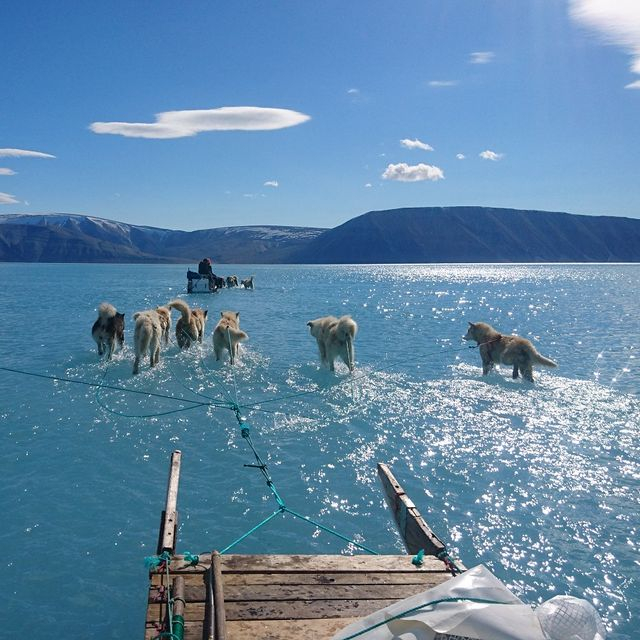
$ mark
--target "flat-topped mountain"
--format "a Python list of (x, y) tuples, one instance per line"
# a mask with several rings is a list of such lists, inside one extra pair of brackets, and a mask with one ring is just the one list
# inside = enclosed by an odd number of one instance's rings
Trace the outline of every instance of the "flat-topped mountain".
[(55, 262), (195, 262), (208, 255), (216, 263), (307, 263), (311, 264), (469, 262), (640, 262), (640, 220), (620, 217), (575, 215), (566, 213), (478, 207), (424, 207), (368, 212), (332, 229), (266, 225), (217, 228), (188, 232), (133, 225), (87, 216), (64, 214), (0, 216), (0, 261)]

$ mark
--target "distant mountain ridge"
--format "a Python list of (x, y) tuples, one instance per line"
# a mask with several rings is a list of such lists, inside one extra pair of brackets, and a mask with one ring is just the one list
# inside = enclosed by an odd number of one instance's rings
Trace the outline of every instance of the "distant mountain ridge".
[(45, 262), (181, 263), (197, 261), (207, 255), (216, 263), (305, 263), (310, 264), (373, 263), (486, 262), (640, 262), (640, 219), (606, 216), (590, 216), (553, 212), (477, 207), (423, 207), (367, 212), (333, 229), (264, 225), (215, 228), (188, 232), (136, 225), (76, 214), (18, 214), (0, 215), (0, 261)]

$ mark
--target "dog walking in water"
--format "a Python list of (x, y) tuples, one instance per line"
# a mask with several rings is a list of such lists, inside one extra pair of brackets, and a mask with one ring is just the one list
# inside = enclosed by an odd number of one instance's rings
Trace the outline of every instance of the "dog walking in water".
[(176, 309), (181, 313), (181, 317), (176, 324), (176, 339), (180, 348), (189, 348), (193, 342), (202, 342), (203, 338), (208, 311), (200, 309), (191, 309), (187, 303), (182, 300), (176, 299), (168, 303), (167, 307)]
[(339, 356), (346, 365), (352, 373), (355, 365), (353, 341), (358, 329), (356, 322), (349, 316), (343, 316), (339, 319), (333, 316), (328, 316), (309, 321), (307, 325), (310, 329), (311, 335), (316, 338), (322, 364), (328, 366), (331, 371), (335, 371), (334, 361)]
[(101, 356), (106, 353), (107, 360), (110, 360), (117, 346), (121, 349), (124, 343), (125, 314), (117, 312), (114, 306), (107, 302), (103, 302), (99, 305), (98, 314), (98, 318), (95, 322), (92, 328), (92, 336), (97, 345), (98, 354)]
[(529, 340), (518, 336), (511, 335), (505, 336), (501, 334), (488, 324), (482, 322), (474, 323), (469, 322), (469, 327), (464, 339), (475, 341), (479, 346), (483, 369), (483, 375), (487, 375), (493, 368), (495, 364), (503, 364), (513, 366), (512, 378), (516, 379), (520, 376), (533, 383), (533, 364), (554, 368), (558, 365), (553, 361), (541, 355)]
[(239, 312), (229, 311), (223, 311), (213, 333), (213, 344), (215, 356), (218, 362), (221, 358), (224, 350), (229, 351), (230, 357), (230, 363), (234, 364), (238, 354), (240, 342), (248, 339), (248, 335), (239, 328)]
[(134, 359), (133, 374), (135, 375), (139, 373), (140, 361), (142, 357), (149, 353), (150, 359), (150, 367), (154, 367), (158, 363), (163, 330), (161, 318), (156, 309), (143, 311), (134, 313), (133, 317), (135, 321), (134, 338), (135, 360)]

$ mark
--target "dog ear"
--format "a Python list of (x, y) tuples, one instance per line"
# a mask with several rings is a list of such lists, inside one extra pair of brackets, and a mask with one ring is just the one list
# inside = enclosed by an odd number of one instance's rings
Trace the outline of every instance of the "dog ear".
[(314, 321), (308, 321), (307, 324), (308, 327), (312, 327), (314, 323)]
[(204, 317), (206, 318), (208, 314), (208, 310), (204, 310)]
[(222, 311), (221, 310), (220, 315), (221, 318), (224, 317), (224, 312)]
[(469, 326), (473, 327), (474, 325), (474, 323), (473, 323), (469, 321), (469, 323), (468, 321)]
[(236, 319), (239, 319), (240, 316), (240, 312), (235, 312)]

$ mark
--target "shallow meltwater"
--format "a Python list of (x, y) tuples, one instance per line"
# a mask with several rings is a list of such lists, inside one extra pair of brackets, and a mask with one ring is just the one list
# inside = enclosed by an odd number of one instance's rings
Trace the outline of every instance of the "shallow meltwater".
[[(98, 303), (107, 298), (130, 318), (133, 312), (182, 295), (183, 268), (87, 265), (95, 291), (80, 291), (69, 277), (72, 265), (50, 265), (45, 276), (51, 280), (38, 297), (9, 286), (6, 323), (0, 334), (4, 511), (12, 515), (0, 535), (5, 553), (0, 574), (7, 589), (8, 628), (15, 637), (43, 637), (54, 624), (63, 625), (69, 636), (142, 637), (146, 592), (144, 557), (154, 554), (171, 450), (183, 451), (178, 551), (198, 553), (227, 547), (278, 508), (241, 433), (243, 426), (266, 465), (280, 497), (293, 510), (379, 553), (403, 553), (376, 476), (376, 462), (386, 462), (434, 530), (467, 567), (483, 562), (525, 602), (536, 604), (561, 593), (591, 600), (615, 640), (634, 638), (640, 599), (638, 541), (640, 506), (640, 378), (636, 358), (640, 322), (637, 310), (640, 268), (631, 266), (524, 265), (446, 265), (327, 267), (232, 267), (229, 272), (255, 274), (255, 289), (184, 298), (210, 310), (205, 342), (185, 352), (170, 344), (153, 370), (146, 360), (133, 378), (132, 326), (127, 325), (126, 347), (109, 363), (98, 360), (89, 332)], [(469, 321), (481, 321), (529, 338), (541, 353), (559, 363), (559, 369), (534, 368), (534, 384), (512, 378), (509, 366), (482, 377), (479, 353), (461, 340)], [(287, 514), (279, 515), (233, 548), (239, 553), (355, 553), (355, 545)], [(355, 373), (338, 363), (335, 374), (322, 368), (306, 321), (326, 314), (351, 314), (358, 323)], [(214, 361), (211, 333), (221, 310), (239, 310), (242, 330), (249, 335), (236, 365)], [(78, 312), (44, 336), (25, 338), (17, 309), (54, 308), (60, 295)], [(10, 265), (0, 265), (6, 282), (15, 282)], [(145, 281), (144, 292), (130, 285)], [(15, 370), (59, 379), (37, 378)]]

